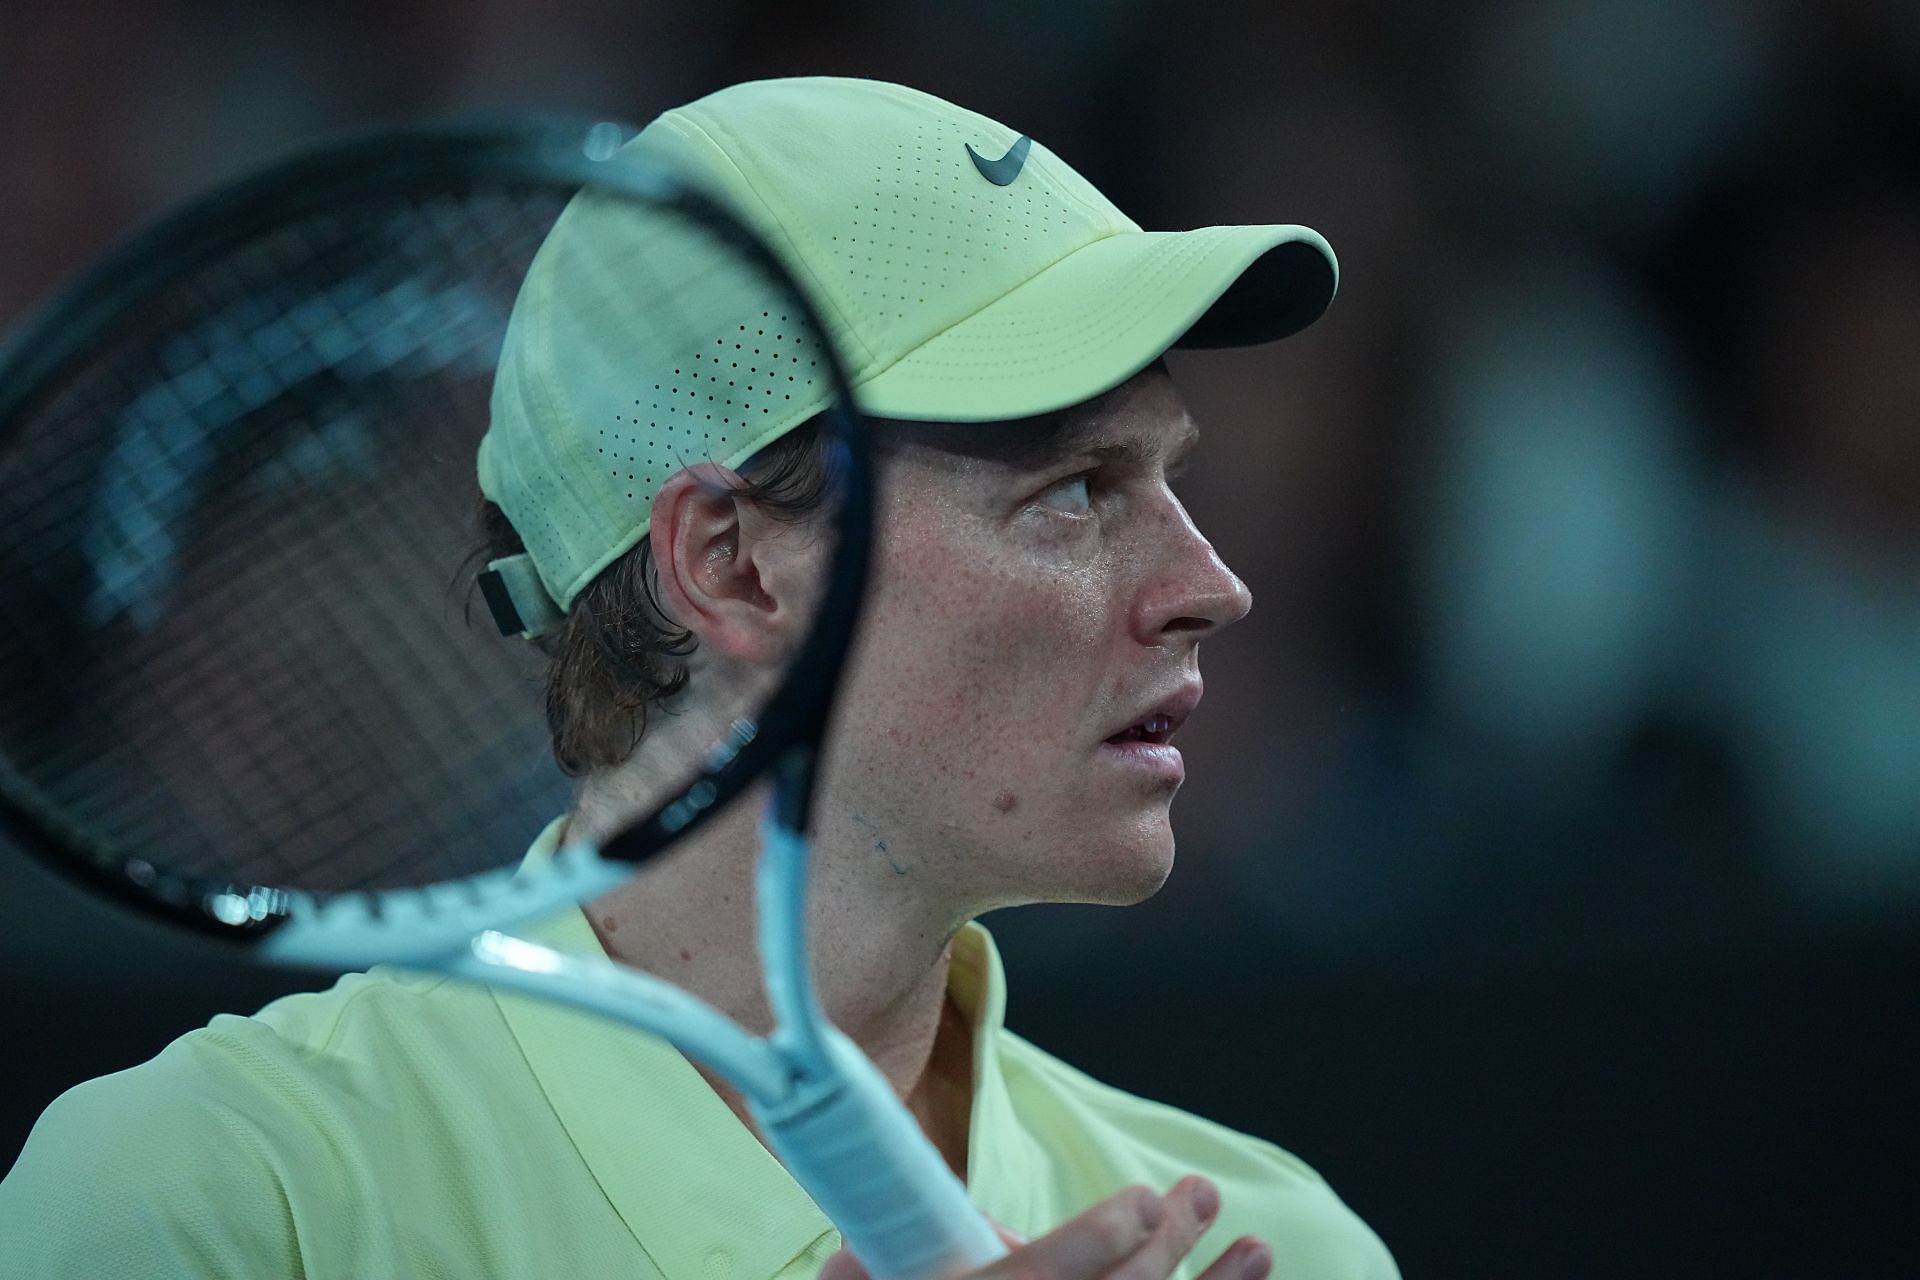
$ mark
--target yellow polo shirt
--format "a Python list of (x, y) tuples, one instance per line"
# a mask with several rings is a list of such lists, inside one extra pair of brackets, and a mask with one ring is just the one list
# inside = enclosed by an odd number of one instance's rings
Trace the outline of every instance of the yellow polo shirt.
[[(115, 1280), (433, 1277), (449, 1280), (810, 1280), (840, 1239), (805, 1193), (674, 1048), (656, 1038), (575, 1011), (429, 976), (376, 967), (320, 993), (284, 997), (249, 1018), (222, 1014), (140, 1066), (74, 1087), (48, 1107), (0, 1190), (0, 1273), (12, 1280)], [(1308, 1166), (1272, 1144), (1100, 1084), (1004, 1028), (1005, 986), (1000, 960), (986, 929), (972, 923), (955, 938), (949, 993), (973, 1029), (975, 1093), (970, 1120), (969, 1190), (988, 1215), (1024, 1237), (1039, 1236), (1118, 1188), (1138, 1182), (1163, 1190), (1184, 1173), (1204, 1172), (1221, 1186), (1222, 1215), (1178, 1275), (1189, 1278), (1239, 1234), (1256, 1233), (1274, 1244), (1276, 1277), (1387, 1280), (1398, 1273), (1384, 1245)], [(529, 933), (560, 947), (599, 950), (585, 915), (569, 909)], [(530, 855), (551, 849), (557, 822)]]

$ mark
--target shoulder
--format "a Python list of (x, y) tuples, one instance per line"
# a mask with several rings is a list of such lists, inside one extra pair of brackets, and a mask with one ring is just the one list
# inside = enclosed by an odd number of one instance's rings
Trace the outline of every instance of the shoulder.
[(84, 1083), (56, 1098), (36, 1123), (14, 1167), (0, 1186), (0, 1246), (22, 1277), (267, 1277), (300, 1274), (284, 1156), (235, 1082), (221, 1033), (203, 1030), (185, 1036), (143, 1065)]
[(328, 1238), (330, 1229), (378, 1206), (366, 1159), (383, 1128), (391, 1131), (397, 1092), (429, 1093), (435, 1021), (474, 1016), (433, 997), (435, 982), (377, 973), (348, 976), (329, 991), (283, 998), (250, 1017), (223, 1015), (174, 1041), (147, 1063), (81, 1084), (61, 1095), (39, 1118), (12, 1171), (0, 1185), (0, 1247), (20, 1276), (268, 1277), (303, 1274), (302, 1242)]
[(1185, 1174), (1202, 1173), (1220, 1185), (1222, 1215), (1194, 1257), (1210, 1246), (1215, 1254), (1240, 1234), (1257, 1234), (1275, 1246), (1276, 1274), (1349, 1280), (1393, 1280), (1399, 1273), (1383, 1242), (1310, 1165), (1276, 1144), (1169, 1105), (1134, 1095), (1098, 1080), (1013, 1033), (1002, 1030), (1001, 1060), (1015, 1107), (1046, 1123), (1046, 1143), (1055, 1158), (1075, 1167), (1060, 1172), (1094, 1182), (1099, 1195), (1136, 1181), (1163, 1189)]

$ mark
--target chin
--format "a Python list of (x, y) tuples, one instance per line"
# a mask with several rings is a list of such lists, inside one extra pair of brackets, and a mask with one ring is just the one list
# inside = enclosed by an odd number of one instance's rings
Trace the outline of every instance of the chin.
[(1171, 833), (1164, 828), (1145, 839), (1146, 833), (1087, 850), (1079, 892), (1073, 900), (1089, 904), (1121, 907), (1136, 905), (1154, 896), (1164, 885), (1171, 874), (1174, 862), (1174, 843)]
[(1003, 844), (978, 845), (967, 862), (990, 877), (992, 909), (1030, 903), (1078, 904), (1121, 907), (1136, 905), (1154, 896), (1169, 879), (1175, 859), (1175, 842), (1164, 804), (1155, 812), (1144, 811), (1098, 823), (1077, 816), (1056, 821), (1029, 836), (1016, 851)]

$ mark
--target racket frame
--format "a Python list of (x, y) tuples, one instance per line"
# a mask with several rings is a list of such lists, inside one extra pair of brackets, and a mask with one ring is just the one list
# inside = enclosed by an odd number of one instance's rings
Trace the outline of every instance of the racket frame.
[[(328, 142), (227, 185), (136, 233), (66, 287), (0, 346), (0, 449), (18, 422), (134, 308), (166, 287), (270, 230), (342, 202), (459, 182), (605, 191), (687, 216), (738, 252), (788, 294), (787, 300), (813, 332), (826, 333), (820, 312), (781, 262), (726, 201), (663, 169), (622, 154), (594, 158), (607, 127), (541, 117), (483, 118), (389, 127)], [(605, 873), (557, 861), (558, 881), (543, 895), (503, 868), (430, 886), (317, 895), (178, 873), (89, 837), (25, 776), (0, 758), (0, 821), (36, 859), (98, 893), (202, 936), (249, 945), (300, 922), (277, 952), (281, 963), (354, 968), (435, 949), (426, 935), (402, 941), (396, 923), (414, 930), (437, 918), (432, 938), (456, 934), (464, 924), (507, 928), (567, 899), (585, 901), (606, 881)], [(757, 719), (736, 721), (679, 791), (597, 848), (597, 858), (632, 871), (723, 808), (794, 744), (821, 740), (864, 593), (871, 547), (872, 475), (865, 430), (844, 367), (827, 343), (820, 364), (829, 383), (828, 461), (840, 509), (835, 568), (812, 626), (776, 695)], [(812, 802), (811, 768), (776, 787), (784, 822), (804, 831)], [(361, 947), (357, 964), (340, 958)]]

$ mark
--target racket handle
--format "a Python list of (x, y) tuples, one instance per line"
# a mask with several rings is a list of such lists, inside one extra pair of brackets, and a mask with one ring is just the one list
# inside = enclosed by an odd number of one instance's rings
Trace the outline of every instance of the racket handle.
[(880, 1072), (844, 1034), (829, 1026), (824, 1029), (831, 1069), (799, 1084), (789, 1096), (773, 1106), (753, 1105), (754, 1115), (772, 1147), (794, 1177), (841, 1232), (846, 1244), (875, 1280), (946, 1280), (1005, 1255), (1005, 1246)]

